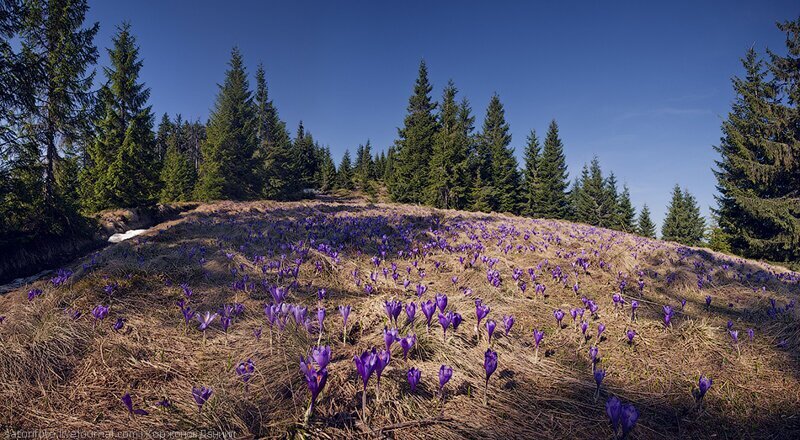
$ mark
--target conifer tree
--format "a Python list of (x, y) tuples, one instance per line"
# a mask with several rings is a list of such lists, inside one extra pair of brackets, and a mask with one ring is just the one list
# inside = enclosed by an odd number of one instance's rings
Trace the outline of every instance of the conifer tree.
[(102, 108), (101, 117), (97, 124), (95, 141), (88, 150), (91, 164), (84, 172), (82, 180), (83, 206), (90, 211), (102, 209), (148, 205), (156, 201), (159, 184), (159, 165), (156, 141), (152, 133), (153, 117), (150, 106), (146, 106), (151, 91), (138, 81), (142, 63), (136, 43), (128, 23), (122, 23), (112, 41), (113, 47), (108, 50), (111, 65), (103, 70), (108, 81), (100, 95)]
[(568, 183), (568, 176), (566, 162), (563, 150), (563, 145), (559, 137), (557, 124), (554, 119), (550, 125), (545, 140), (540, 165), (538, 170), (539, 182), (535, 199), (538, 213), (542, 217), (563, 219), (568, 217), (570, 211), (567, 191)]
[(519, 209), (518, 189), (520, 185), (520, 180), (517, 161), (512, 148), (510, 148), (511, 136), (508, 125), (505, 119), (504, 109), (498, 95), (494, 94), (490, 100), (479, 141), (482, 145), (482, 149), (489, 156), (488, 171), (488, 182), (484, 182), (491, 189), (489, 201), (491, 210), (503, 212), (517, 213)]
[(432, 102), (430, 95), (432, 88), (428, 80), (428, 72), (424, 60), (420, 62), (418, 74), (413, 93), (409, 100), (404, 125), (399, 131), (399, 138), (396, 142), (397, 149), (391, 177), (387, 183), (391, 197), (395, 202), (416, 203), (422, 203), (424, 191), (428, 186), (428, 181), (430, 157), (433, 149), (435, 135), (438, 129), (436, 118), (433, 112), (436, 107), (436, 103)]
[(649, 207), (645, 204), (644, 204), (639, 214), (637, 225), (637, 233), (644, 237), (652, 238), (656, 238), (656, 227), (651, 218)]
[(337, 171), (337, 187), (351, 190), (354, 188), (353, 181), (353, 177), (352, 162), (349, 150), (345, 150), (341, 160), (340, 165)]
[[(65, 148), (72, 148), (80, 136), (89, 112), (94, 71), (89, 72), (90, 66), (96, 62), (98, 54), (93, 40), (99, 28), (99, 24), (83, 27), (88, 5), (86, 1), (29, 0), (17, 5), (14, 1), (3, 4), (4, 11), (14, 12), (19, 21), (12, 16), (2, 20), (4, 27), (0, 32), (7, 33), (17, 25), (19, 57), (3, 58), (0, 64), (9, 63), (10, 72), (16, 72), (18, 81), (0, 93), (7, 102), (9, 96), (14, 96), (16, 114), (0, 114), (0, 117), (12, 116), (7, 122), (17, 121), (13, 136), (20, 135), (21, 141), (12, 143), (12, 154), (17, 167), (11, 177), (26, 189), (35, 190), (26, 196), (23, 203), (36, 209), (20, 220), (24, 230), (40, 233), (60, 234), (68, 231), (75, 232), (77, 224), (82, 223), (74, 207), (69, 205), (61, 195), (56, 174)], [(0, 135), (8, 139), (9, 130), (0, 129)], [(3, 52), (9, 53), (11, 48), (4, 43)]]
[(616, 184), (613, 176), (607, 179), (603, 177), (598, 158), (594, 157), (589, 167), (584, 166), (578, 187), (578, 192), (575, 197), (575, 219), (580, 222), (602, 227), (611, 227), (615, 221), (616, 209)]
[(313, 136), (304, 127), (302, 121), (300, 121), (295, 139), (292, 147), (293, 167), (295, 174), (292, 179), (291, 185), (296, 187), (294, 196), (300, 196), (300, 192), (305, 189), (315, 188), (314, 177), (318, 171), (319, 167)]
[(366, 144), (360, 144), (357, 149), (356, 159), (353, 172), (353, 177), (358, 187), (363, 190), (367, 190), (370, 185), (370, 181), (375, 177), (375, 167), (373, 162), (371, 144), (369, 140), (367, 140)]
[(536, 204), (536, 195), (538, 184), (538, 169), (541, 159), (541, 155), (539, 142), (534, 129), (528, 135), (525, 150), (525, 162), (524, 177), (522, 189), (524, 208), (522, 211), (526, 216), (538, 217), (539, 215)]
[(257, 146), (255, 110), (241, 53), (237, 47), (231, 51), (231, 57), (224, 81), (220, 88), (213, 110), (209, 119), (205, 141), (201, 146), (202, 161), (195, 191), (198, 198), (202, 200), (231, 199), (238, 200), (254, 197), (259, 191), (261, 186), (256, 173), (254, 154)]
[(605, 220), (601, 224), (603, 227), (622, 230), (619, 222), (619, 196), (616, 175), (611, 171), (605, 181), (605, 190), (606, 194), (605, 198), (604, 215)]
[(798, 105), (800, 97), (800, 20), (778, 24), (779, 29), (787, 34), (787, 56), (782, 56), (770, 51), (769, 71), (753, 49), (749, 50), (742, 62), (745, 72), (744, 78), (733, 78), (733, 86), (736, 96), (727, 120), (722, 123), (723, 136), (719, 146), (715, 147), (720, 156), (715, 172), (719, 194), (715, 211), (723, 237), (728, 238), (732, 251), (746, 257), (785, 261), (800, 259), (800, 141), (800, 130), (785, 127), (800, 127)]
[(168, 146), (168, 140), (175, 128), (171, 121), (171, 120), (167, 113), (164, 113), (158, 127), (155, 140), (157, 153), (159, 162), (163, 162), (166, 157), (166, 153)]
[(704, 237), (705, 225), (695, 198), (686, 190), (682, 190), (677, 184), (673, 189), (672, 198), (668, 208), (667, 215), (662, 226), (662, 239), (668, 241), (673, 241), (692, 246), (699, 245)]
[(326, 147), (322, 149), (320, 172), (320, 188), (323, 192), (327, 192), (334, 188), (337, 180), (337, 173), (334, 161), (333, 160), (329, 148)]
[(464, 173), (468, 172), (466, 165), (467, 144), (463, 132), (459, 115), (460, 109), (456, 99), (457, 90), (451, 79), (444, 89), (438, 119), (440, 129), (435, 136), (432, 156), (430, 161), (429, 176), (429, 185), (426, 189), (426, 200), (430, 205), (440, 208), (456, 208), (466, 196), (467, 189), (465, 185)]
[(623, 185), (623, 190), (618, 199), (616, 217), (616, 223), (615, 228), (630, 233), (635, 233), (636, 231), (635, 221), (636, 213), (630, 198), (630, 191), (627, 185)]

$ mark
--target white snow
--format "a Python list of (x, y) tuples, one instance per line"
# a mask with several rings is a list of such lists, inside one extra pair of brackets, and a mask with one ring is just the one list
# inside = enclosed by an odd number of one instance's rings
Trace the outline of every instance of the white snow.
[(118, 243), (124, 241), (142, 234), (148, 231), (147, 229), (133, 229), (135, 230), (130, 230), (123, 233), (116, 233), (109, 237), (108, 242), (113, 243)]

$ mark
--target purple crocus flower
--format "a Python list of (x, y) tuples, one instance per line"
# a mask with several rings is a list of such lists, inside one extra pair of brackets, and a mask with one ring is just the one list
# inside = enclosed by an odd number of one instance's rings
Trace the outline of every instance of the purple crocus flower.
[(130, 415), (148, 415), (149, 413), (142, 409), (134, 409), (133, 406), (132, 399), (130, 393), (127, 393), (120, 398), (128, 410)]
[(564, 312), (560, 309), (558, 309), (553, 312), (554, 317), (557, 321), (558, 328), (561, 329), (561, 322), (564, 317)]
[(347, 322), (349, 315), (351, 311), (351, 305), (339, 305), (339, 312), (343, 319), (343, 343), (346, 343), (347, 329)]
[(747, 331), (748, 337), (750, 341), (753, 341), (754, 337), (754, 329), (752, 328), (748, 328)]
[(407, 378), (410, 388), (411, 392), (415, 392), (418, 383), (419, 383), (421, 375), (421, 371), (416, 368), (412, 367), (407, 373)]
[(444, 313), (445, 310), (447, 305), (448, 301), (447, 295), (443, 294), (436, 294), (436, 304), (440, 311), (440, 312)]
[(407, 316), (407, 322), (412, 324), (415, 318), (416, 310), (416, 303), (412, 301), (408, 303), (405, 307), (405, 311)]
[(304, 416), (304, 423), (307, 424), (314, 410), (315, 403), (317, 398), (324, 388), (327, 381), (328, 374), (327, 369), (320, 366), (317, 370), (309, 360), (306, 360), (301, 357), (300, 366), (301, 372), (303, 372), (311, 397), (309, 407)]
[(631, 329), (629, 329), (628, 331), (627, 329), (626, 335), (628, 339), (629, 344), (632, 344), (635, 336), (636, 336), (636, 334), (635, 330)]
[(389, 351), (385, 350), (381, 350), (377, 356), (377, 360), (374, 371), (375, 371), (377, 382), (377, 386), (376, 397), (380, 388), (380, 381), (382, 373), (386, 366), (390, 363), (391, 359), (391, 355)]
[(450, 311), (445, 314), (441, 313), (438, 314), (438, 318), (439, 322), (443, 329), (443, 337), (446, 341), (446, 332), (447, 328), (451, 325), (453, 317), (453, 313), (454, 312)]
[(636, 310), (638, 309), (639, 305), (638, 301), (636, 300), (632, 300), (631, 303), (631, 321), (636, 321)]
[(378, 359), (377, 353), (374, 347), (370, 350), (363, 352), (361, 356), (354, 356), (354, 362), (358, 372), (361, 377), (363, 383), (362, 406), (362, 410), (366, 410), (366, 390), (370, 376), (371, 376), (375, 369)]
[(245, 390), (247, 387), (247, 385), (251, 378), (254, 372), (254, 364), (251, 359), (247, 359), (247, 360), (239, 363), (235, 369), (236, 373), (245, 384)]
[(486, 375), (485, 385), (484, 400), (484, 406), (488, 405), (487, 404), (488, 384), (489, 379), (496, 369), (498, 364), (498, 357), (497, 352), (496, 352), (489, 349), (485, 352), (484, 367)]
[(384, 307), (388, 318), (390, 322), (394, 322), (396, 326), (397, 319), (402, 310), (402, 303), (398, 300), (384, 301)]
[(210, 388), (207, 388), (203, 386), (199, 388), (195, 387), (192, 388), (192, 395), (195, 401), (198, 406), (199, 413), (202, 409), (202, 407), (208, 400), (214, 391)]
[(488, 337), (488, 342), (490, 346), (491, 344), (492, 335), (496, 327), (496, 323), (494, 320), (490, 319), (486, 321), (486, 326)]
[(601, 324), (598, 324), (597, 335), (598, 342), (599, 342), (602, 334), (606, 328), (606, 327), (603, 323), (599, 323)]
[(738, 330), (729, 330), (729, 333), (734, 344), (738, 344)]
[(401, 338), (399, 341), (401, 347), (403, 351), (404, 360), (407, 360), (408, 351), (415, 345), (416, 341), (416, 334), (408, 334), (405, 338)]
[(196, 315), (197, 320), (199, 321), (199, 325), (198, 329), (201, 331), (205, 331), (210, 325), (219, 315), (216, 313), (211, 314), (209, 311), (205, 311), (205, 315)]
[(639, 416), (638, 410), (631, 404), (623, 405), (621, 412), (620, 419), (622, 430), (622, 439), (624, 440), (633, 429), (635, 426)]
[(514, 319), (513, 315), (504, 315), (503, 317), (504, 329), (504, 334), (507, 336), (512, 327), (514, 323)]
[(388, 329), (384, 326), (383, 336), (387, 352), (390, 351), (393, 343), (398, 340), (398, 331), (396, 328)]
[(105, 306), (101, 305), (97, 305), (92, 311), (91, 313), (95, 320), (103, 320), (108, 314), (109, 308)]
[(612, 429), (615, 439), (617, 438), (617, 434), (619, 429), (621, 414), (622, 406), (620, 400), (615, 396), (611, 396), (608, 400), (605, 405), (606, 413), (609, 418), (612, 425)]
[(695, 397), (697, 402), (701, 401), (704, 397), (707, 391), (709, 390), (713, 383), (713, 380), (703, 375), (701, 375), (698, 382), (698, 388), (695, 392)]
[(671, 307), (672, 306), (666, 305), (663, 306), (664, 317), (663, 319), (665, 328), (669, 327), (671, 322), (671, 319), (673, 315), (673, 311)]
[(323, 300), (327, 295), (327, 290), (324, 288), (320, 288), (319, 290), (318, 288), (317, 294), (318, 300)]
[(705, 298), (706, 308), (709, 309), (712, 301), (712, 297), (709, 295), (708, 294)]
[(453, 312), (452, 320), (451, 324), (453, 328), (454, 332), (458, 328), (460, 324), (463, 320), (463, 317), (459, 314), (461, 313), (457, 313)]
[(603, 380), (606, 375), (606, 371), (603, 369), (595, 369), (594, 374), (593, 372), (594, 379), (597, 385), (595, 395), (595, 401), (599, 396), (601, 384)]
[(311, 356), (320, 368), (326, 368), (330, 361), (331, 355), (331, 350), (330, 346), (317, 346), (313, 348), (312, 347)]
[(253, 330), (253, 334), (256, 340), (256, 341), (260, 341), (260, 340), (262, 333), (262, 328), (260, 325), (259, 327), (255, 327)]
[(535, 361), (538, 361), (538, 353), (540, 344), (544, 336), (544, 332), (536, 329), (534, 329), (533, 332), (535, 348)]
[(599, 360), (599, 350), (597, 346), (591, 346), (589, 350), (590, 359), (592, 363), (593, 371), (595, 370), (595, 367)]
[(27, 297), (29, 301), (33, 301), (36, 297), (41, 296), (44, 292), (40, 289), (32, 289), (28, 291)]
[(431, 300), (421, 303), (421, 306), (423, 313), (426, 317), (426, 325), (429, 330), (431, 320), (436, 309), (436, 304)]
[(588, 329), (588, 322), (584, 320), (582, 320), (580, 325), (580, 329), (583, 335), (586, 336), (586, 332)]
[(114, 331), (118, 331), (122, 329), (126, 320), (125, 318), (119, 317), (115, 323), (112, 328), (113, 328)]
[(445, 385), (451, 378), (454, 370), (450, 367), (445, 365), (441, 365), (439, 372), (439, 386), (440, 392), (443, 399), (443, 390)]

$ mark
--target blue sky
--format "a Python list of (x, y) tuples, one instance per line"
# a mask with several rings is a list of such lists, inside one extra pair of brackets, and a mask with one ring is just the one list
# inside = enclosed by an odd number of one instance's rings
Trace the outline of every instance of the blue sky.
[[(347, 147), (351, 150), (368, 139), (378, 151), (392, 145), (402, 121), (421, 57), (427, 61), (436, 100), (447, 80), (453, 78), (462, 95), (470, 99), (480, 127), (488, 100), (495, 91), (501, 96), (513, 137), (512, 143), (520, 159), (527, 133), (534, 128), (542, 138), (551, 118), (559, 122), (571, 177), (577, 176), (583, 164), (597, 154), (605, 171), (614, 171), (621, 183), (628, 183), (636, 209), (646, 202), (660, 225), (673, 185), (678, 182), (696, 195), (706, 215), (714, 203), (713, 150), (732, 99), (730, 77), (742, 73), (739, 59), (749, 47), (783, 51), (784, 38), (773, 23), (799, 17), (800, 5), (795, 1), (541, 2), (311, 1), (90, 1), (88, 20), (102, 23), (96, 43), (100, 48), (108, 47), (117, 24), (130, 21), (144, 60), (142, 78), (151, 90), (151, 103), (159, 119), (163, 112), (206, 120), (234, 44), (241, 48), (251, 76), (258, 62), (264, 62), (270, 94), (293, 134), (300, 119), (319, 141), (330, 146), (336, 161)], [(102, 48), (101, 64), (109, 61)]]

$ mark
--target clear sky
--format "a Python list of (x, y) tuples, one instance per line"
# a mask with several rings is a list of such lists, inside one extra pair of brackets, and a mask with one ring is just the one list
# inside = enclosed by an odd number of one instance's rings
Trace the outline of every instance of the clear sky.
[(621, 183), (628, 183), (636, 209), (647, 202), (659, 226), (675, 182), (695, 193), (706, 215), (714, 203), (713, 150), (732, 99), (730, 78), (741, 73), (740, 58), (750, 46), (784, 51), (784, 37), (773, 23), (799, 17), (800, 3), (796, 1), (542, 1), (538, 2), (330, 1), (152, 1), (90, 0), (89, 20), (102, 24), (96, 43), (101, 49), (101, 65), (108, 62), (106, 51), (117, 24), (130, 21), (144, 60), (142, 78), (151, 90), (151, 103), (159, 121), (162, 112), (206, 120), (234, 44), (240, 47), (251, 76), (258, 62), (264, 62), (270, 94), (293, 135), (300, 119), (319, 142), (329, 145), (337, 162), (344, 151), (370, 139), (376, 151), (387, 148), (396, 139), (421, 58), (427, 61), (436, 99), (449, 78), (471, 102), (480, 128), (488, 100), (495, 91), (503, 101), (519, 159), (529, 130), (535, 129), (542, 139), (551, 118), (559, 122), (571, 179), (596, 154), (606, 172), (613, 170)]

